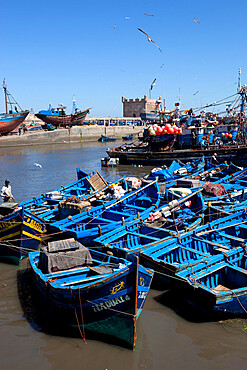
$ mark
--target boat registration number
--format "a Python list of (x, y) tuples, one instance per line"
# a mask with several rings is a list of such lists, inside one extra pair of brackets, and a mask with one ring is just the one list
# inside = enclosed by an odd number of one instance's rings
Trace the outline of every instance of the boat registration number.
[(126, 295), (103, 302), (99, 304), (93, 305), (92, 308), (94, 312), (98, 312), (104, 310), (114, 307), (120, 304), (130, 300), (130, 298), (126, 293)]

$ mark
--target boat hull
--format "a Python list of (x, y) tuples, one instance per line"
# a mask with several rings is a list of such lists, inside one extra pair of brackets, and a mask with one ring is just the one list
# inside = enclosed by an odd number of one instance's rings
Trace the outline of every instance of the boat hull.
[(175, 150), (168, 152), (135, 151), (120, 151), (112, 149), (106, 151), (110, 158), (119, 158), (119, 164), (131, 164), (152, 165), (154, 166), (163, 164), (170, 165), (172, 161), (178, 159), (182, 161), (193, 161), (203, 156), (207, 159), (210, 159), (214, 153), (217, 153), (217, 158), (219, 162), (228, 160), (232, 161), (237, 160), (239, 164), (239, 162), (246, 162), (247, 156), (247, 146), (241, 146), (237, 147), (219, 148), (214, 148), (206, 150), (200, 149), (195, 149)]
[(29, 113), (29, 111), (22, 111), (24, 112), (9, 114), (1, 114), (0, 117), (0, 134), (6, 134), (16, 129), (25, 119)]
[(89, 112), (89, 108), (85, 110), (80, 112), (74, 115), (67, 115), (61, 116), (49, 115), (38, 113), (37, 112), (36, 117), (40, 119), (44, 122), (48, 124), (51, 124), (56, 127), (61, 126), (66, 126), (77, 125), (81, 125)]
[(18, 264), (21, 259), (26, 256), (29, 251), (37, 249), (40, 243), (41, 237), (45, 230), (45, 226), (43, 222), (37, 217), (21, 209), (21, 210), (16, 211), (0, 220), (0, 258), (16, 264)]
[[(45, 308), (47, 316), (54, 326), (58, 325), (61, 328), (77, 328), (82, 332), (98, 334), (96, 336), (111, 338), (132, 349), (134, 349), (136, 337), (136, 320), (141, 312), (147, 296), (153, 275), (153, 272), (146, 269), (139, 265), (139, 262), (133, 263), (107, 277), (102, 279), (96, 283), (86, 284), (83, 280), (80, 285), (56, 284), (56, 276), (49, 278), (50, 274), (44, 275), (37, 267), (37, 263), (39, 252), (29, 253), (31, 269), (35, 286), (39, 296), (39, 300)], [(61, 280), (66, 281), (66, 270)]]

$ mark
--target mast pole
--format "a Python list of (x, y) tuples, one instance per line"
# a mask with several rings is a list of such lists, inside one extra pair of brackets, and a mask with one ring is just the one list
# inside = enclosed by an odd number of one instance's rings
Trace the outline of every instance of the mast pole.
[(7, 87), (5, 83), (5, 78), (3, 81), (3, 87), (5, 96), (5, 100), (6, 114), (8, 114), (8, 107), (7, 104), (8, 106), (7, 101)]
[(241, 68), (238, 69), (239, 74), (238, 81), (238, 92), (240, 92), (241, 88)]

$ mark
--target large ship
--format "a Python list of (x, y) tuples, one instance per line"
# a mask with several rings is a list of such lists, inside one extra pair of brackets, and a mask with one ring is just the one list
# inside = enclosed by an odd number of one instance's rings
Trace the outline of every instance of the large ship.
[(1, 113), (0, 116), (0, 135), (3, 134), (7, 134), (16, 129), (25, 119), (29, 113), (29, 111), (27, 110), (22, 110), (20, 106), (9, 92), (6, 85), (4, 79), (3, 84), (3, 88), (5, 97), (5, 101), (6, 113)]
[(61, 104), (58, 108), (52, 108), (50, 104), (48, 110), (42, 110), (35, 114), (37, 118), (41, 119), (44, 122), (48, 124), (52, 124), (53, 126), (57, 127), (61, 126), (62, 127), (77, 125), (81, 125), (89, 112), (91, 108), (86, 109), (81, 111), (76, 108), (75, 101), (75, 99), (73, 99), (73, 110), (72, 114), (68, 115), (66, 113), (66, 107)]
[[(219, 116), (215, 114), (201, 111), (199, 115), (195, 115), (192, 108), (188, 110), (183, 114), (179, 114), (179, 106), (172, 111), (172, 115), (163, 110), (159, 110), (160, 118), (159, 124), (151, 125), (144, 130), (142, 143), (133, 143), (129, 145), (125, 144), (119, 147), (106, 150), (110, 158), (119, 158), (119, 164), (168, 165), (175, 159), (179, 159), (183, 161), (191, 161), (203, 156), (210, 159), (216, 152), (218, 161), (224, 161), (226, 160), (247, 162), (247, 122), (245, 114), (245, 106), (247, 103), (247, 86), (242, 86), (234, 96), (232, 103), (227, 105), (227, 109), (224, 116)], [(225, 104), (227, 100), (222, 100)]]

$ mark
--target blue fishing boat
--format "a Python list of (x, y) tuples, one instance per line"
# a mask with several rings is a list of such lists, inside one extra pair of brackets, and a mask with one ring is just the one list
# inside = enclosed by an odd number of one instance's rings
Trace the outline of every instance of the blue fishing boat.
[(227, 262), (225, 257), (222, 255), (216, 256), (206, 261), (178, 273), (177, 276), (180, 280), (180, 283), (183, 288), (186, 300), (193, 304), (193, 306), (204, 312), (217, 314), (222, 317), (247, 316), (247, 263), (246, 254), (243, 250), (240, 252), (233, 251), (233, 255), (238, 254), (237, 262), (241, 267), (231, 262)]
[(39, 252), (28, 253), (34, 282), (42, 305), (47, 312), (47, 317), (51, 325), (59, 324), (60, 328), (73, 327), (78, 328), (83, 337), (89, 332), (94, 333), (103, 338), (108, 337), (113, 338), (114, 342), (118, 341), (134, 350), (136, 337), (136, 321), (142, 311), (151, 283), (153, 272), (141, 266), (137, 258), (131, 262), (111, 256), (92, 250), (88, 250), (78, 242), (70, 239), (51, 243)]
[(133, 134), (128, 134), (130, 135), (123, 136), (122, 139), (125, 140), (132, 140), (133, 138)]
[(172, 162), (170, 166), (169, 167), (165, 166), (152, 169), (148, 176), (147, 175), (147, 179), (152, 180), (154, 180), (157, 176), (159, 180), (160, 181), (167, 182), (171, 182), (177, 180), (177, 179), (194, 175), (199, 174), (204, 170), (205, 166), (205, 161), (204, 157), (201, 158), (192, 162), (189, 162), (185, 164), (180, 161), (177, 160)]
[(109, 137), (104, 135), (100, 135), (102, 136), (97, 140), (100, 142), (105, 142), (116, 141), (117, 138), (115, 137)]
[(179, 272), (187, 268), (191, 268), (201, 262), (206, 261), (213, 256), (218, 254), (222, 254), (232, 249), (237, 247), (239, 243), (243, 243), (246, 236), (246, 231), (247, 227), (245, 224), (247, 220), (246, 212), (242, 211), (215, 221), (211, 222), (192, 231), (186, 232), (169, 240), (166, 240), (158, 245), (154, 245), (140, 253), (140, 262), (145, 266), (154, 269), (157, 274), (155, 274), (155, 280), (161, 288), (167, 284), (176, 284), (174, 277)]
[(157, 181), (154, 181), (136, 190), (129, 192), (118, 200), (114, 199), (106, 203), (71, 217), (71, 219), (67, 219), (52, 223), (50, 226), (52, 232), (61, 232), (65, 235), (71, 236), (80, 241), (87, 246), (91, 246), (94, 239), (104, 233), (114, 229), (122, 224), (132, 221), (135, 218), (143, 218), (160, 205), (160, 198), (159, 189)]
[(12, 262), (16, 264), (25, 256), (32, 250), (38, 249), (42, 236), (45, 231), (45, 227), (43, 221), (38, 217), (27, 211), (23, 207), (19, 207), (19, 208), (8, 215), (0, 219), (0, 259)]
[(4, 113), (0, 114), (0, 135), (3, 134), (7, 134), (16, 129), (25, 119), (28, 116), (29, 112), (28, 110), (22, 110), (18, 103), (16, 101), (12, 96), (7, 89), (7, 87), (4, 79), (3, 83), (3, 87), (5, 96), (5, 101), (6, 113)]
[[(200, 192), (196, 191), (188, 196), (183, 197), (177, 200), (167, 203), (156, 210), (150, 213), (146, 219), (132, 221), (97, 238), (94, 241), (96, 248), (102, 248), (104, 251), (111, 250), (115, 255), (127, 258), (132, 255), (137, 254), (148, 249), (152, 246), (158, 248), (160, 244), (166, 240), (170, 239), (179, 234), (193, 229), (200, 225), (203, 219), (204, 207), (204, 203)], [(189, 201), (191, 209), (187, 206)]]
[[(108, 183), (103, 179), (101, 175), (97, 173), (91, 176), (79, 169), (77, 171), (79, 180), (68, 185), (60, 187), (57, 191), (50, 192), (19, 204), (15, 203), (2, 203), (0, 211), (1, 216), (0, 223), (0, 257), (17, 262), (31, 250), (38, 248), (42, 234), (50, 231), (49, 226), (52, 221), (66, 217), (70, 214), (79, 213), (83, 208), (87, 209), (91, 204), (88, 200), (83, 203), (79, 199), (88, 199), (92, 201), (93, 196), (97, 197), (100, 192), (108, 187)], [(76, 197), (78, 203), (74, 202)], [(64, 201), (64, 206), (60, 203)]]

